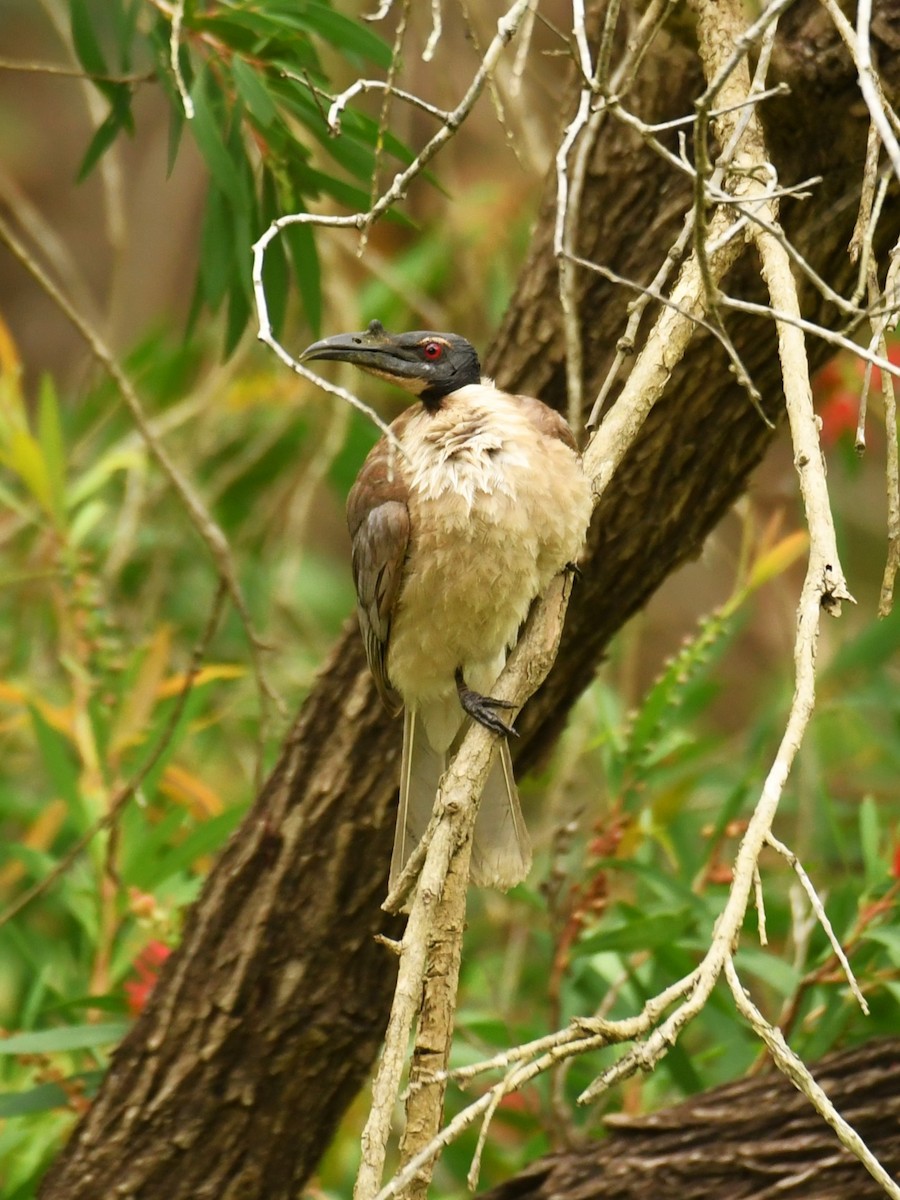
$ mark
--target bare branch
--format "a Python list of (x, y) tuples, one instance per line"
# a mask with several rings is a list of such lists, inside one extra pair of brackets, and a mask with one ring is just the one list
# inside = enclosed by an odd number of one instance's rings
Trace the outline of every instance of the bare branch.
[(821, 901), (810, 879), (796, 855), (770, 832), (767, 837), (767, 844), (786, 860), (795, 872), (816, 917), (821, 925), (844, 972), (851, 990), (865, 1016), (869, 1014), (869, 1007), (859, 987), (847, 957), (836, 935)]
[(900, 1187), (891, 1178), (860, 1136), (838, 1112), (803, 1062), (790, 1048), (779, 1030), (770, 1025), (750, 999), (740, 982), (733, 960), (729, 957), (725, 964), (725, 973), (737, 1007), (769, 1050), (776, 1065), (807, 1098), (816, 1110), (835, 1132), (842, 1144), (855, 1155), (892, 1200), (900, 1200)]
[(358, 95), (375, 90), (390, 90), (393, 95), (444, 122), (450, 120), (450, 114), (432, 105), (413, 94), (397, 88), (383, 81), (371, 79), (359, 79), (334, 99), (328, 111), (327, 120), (328, 127), (333, 134), (339, 135), (341, 131), (340, 116), (347, 104)]
[(441, 0), (431, 0), (432, 20), (432, 29), (422, 54), (422, 61), (429, 62), (433, 59), (434, 52), (442, 35), (442, 23)]
[(870, 42), (871, 0), (858, 0), (856, 32), (857, 36), (856, 63), (858, 68), (860, 89), (880, 138), (893, 167), (895, 176), (900, 180), (900, 148), (887, 114), (889, 108), (877, 83), (872, 66)]

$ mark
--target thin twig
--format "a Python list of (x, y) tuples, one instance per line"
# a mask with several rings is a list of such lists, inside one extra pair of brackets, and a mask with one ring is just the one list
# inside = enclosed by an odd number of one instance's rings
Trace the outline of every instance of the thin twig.
[(861, 252), (865, 233), (870, 224), (878, 175), (878, 167), (881, 146), (876, 127), (870, 122), (867, 138), (867, 147), (861, 185), (860, 203), (857, 218), (848, 248), (851, 263), (858, 263)]
[(836, 331), (828, 329), (802, 317), (796, 312), (788, 312), (723, 294), (721, 298), (721, 304), (726, 307), (756, 315), (788, 325), (848, 352), (864, 362), (869, 363), (892, 376), (900, 378), (900, 366), (891, 362), (888, 358), (865, 349), (851, 339)]
[[(618, 3), (610, 4), (607, 10), (597, 68), (593, 68), (586, 33), (583, 0), (573, 4), (573, 34), (577, 51), (577, 62), (584, 81), (576, 113), (566, 130), (556, 156), (557, 202), (553, 249), (558, 259), (559, 294), (566, 351), (567, 413), (570, 426), (578, 435), (583, 421), (583, 373), (581, 329), (576, 286), (576, 274), (573, 268), (576, 239), (576, 215), (580, 210), (589, 162), (609, 105), (618, 102), (618, 96), (627, 92), (635, 77), (638, 65), (658, 32), (671, 5), (670, 0), (653, 0), (643, 15), (610, 84), (608, 78), (612, 41), (619, 9)], [(570, 180), (568, 164), (573, 147), (577, 147)], [(605, 98), (592, 109), (593, 96), (599, 92)], [(610, 87), (617, 99), (607, 94)]]
[(814, 913), (824, 931), (843, 970), (851, 990), (864, 1015), (869, 1015), (869, 1007), (859, 987), (847, 957), (836, 935), (821, 901), (810, 879), (797, 856), (770, 831), (766, 840), (768, 845), (786, 860), (794, 871), (808, 899)]
[(856, 59), (860, 89), (885, 150), (892, 164), (895, 176), (900, 181), (900, 146), (887, 114), (888, 108), (881, 89), (877, 84), (871, 60), (870, 29), (872, 7), (871, 0), (858, 0), (856, 32), (857, 36)]
[(433, 59), (434, 52), (441, 37), (443, 28), (442, 21), (441, 0), (431, 0), (432, 24), (432, 29), (422, 54), (422, 61), (429, 62)]
[[(652, 299), (680, 314), (697, 326), (712, 334), (721, 344), (729, 357), (736, 379), (745, 389), (764, 423), (770, 428), (774, 428), (773, 424), (762, 409), (760, 393), (754, 384), (730, 337), (722, 325), (690, 311), (652, 286), (646, 288), (622, 276), (600, 264), (573, 256), (574, 261), (585, 269), (601, 275), (611, 281), (641, 293), (647, 300)], [(591, 414), (589, 427), (594, 427), (606, 393), (601, 390)], [(726, 244), (723, 240), (719, 248), (724, 248)], [(625, 349), (620, 351), (624, 360)], [(683, 235), (688, 231), (686, 225)]]
[(191, 120), (195, 116), (194, 104), (186, 86), (181, 68), (180, 57), (180, 44), (184, 13), (185, 0), (174, 0), (172, 11), (170, 37), (170, 62), (177, 89), (181, 99), (186, 119)]
[[(330, 131), (337, 136), (341, 132), (340, 117), (349, 102), (358, 95), (375, 90), (387, 90), (390, 85), (385, 81), (370, 79), (360, 79), (333, 99), (327, 114), (327, 123)], [(433, 116), (444, 123), (450, 119), (450, 114), (430, 104), (414, 94), (390, 86), (393, 96)], [(284, 72), (292, 78), (299, 78), (290, 73)]]
[(801, 1059), (791, 1050), (780, 1031), (768, 1023), (742, 986), (731, 956), (725, 962), (725, 975), (738, 1009), (767, 1047), (777, 1067), (809, 1100), (819, 1114), (835, 1132), (839, 1140), (862, 1164), (888, 1195), (895, 1200), (900, 1200), (900, 1187), (888, 1174), (860, 1136), (846, 1120), (842, 1117)]
[[(379, 179), (385, 136), (388, 125), (396, 76), (400, 65), (410, 12), (411, 0), (403, 0), (402, 6), (394, 37), (388, 74), (380, 107), (376, 138), (373, 155), (369, 197), (369, 207), (373, 206), (377, 198), (379, 189)], [(362, 258), (367, 245), (370, 226), (366, 225), (361, 228), (356, 252), (358, 258)]]
[(130, 86), (155, 80), (157, 76), (155, 70), (119, 75), (107, 75), (90, 73), (81, 68), (56, 63), (13, 59), (0, 56), (0, 69), (12, 72), (44, 74), (77, 79), (95, 83), (121, 84)]

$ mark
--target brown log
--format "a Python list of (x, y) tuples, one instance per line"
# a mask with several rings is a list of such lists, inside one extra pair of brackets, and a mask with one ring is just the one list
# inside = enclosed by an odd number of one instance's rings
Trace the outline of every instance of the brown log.
[[(99, 1195), (178, 1200), (293, 1197), (318, 1162), (344, 1109), (369, 1072), (383, 1035), (395, 971), (393, 957), (373, 936), (391, 928), (378, 907), (385, 892), (395, 801), (400, 731), (378, 704), (355, 625), (348, 624), (289, 736), (274, 773), (215, 867), (188, 918), (182, 945), (168, 963), (148, 1007), (118, 1051), (97, 1098), (41, 1187), (42, 1200), (95, 1200)], [(584, 582), (575, 591), (558, 666), (520, 719), (519, 762), (525, 768), (547, 751), (614, 633), (678, 564), (698, 552), (705, 537), (743, 488), (773, 437), (736, 384), (716, 343), (699, 336), (596, 513)], [(821, 173), (825, 178), (809, 200), (784, 202), (784, 220), (790, 236), (832, 286), (842, 287), (852, 275), (845, 252), (856, 214), (867, 124), (853, 70), (818, 3), (802, 0), (783, 19), (776, 65), (793, 94), (762, 106), (772, 152), (783, 184)], [(622, 126), (608, 119), (598, 141), (579, 222), (579, 251), (637, 280), (649, 281), (681, 225), (687, 184)], [(563, 407), (565, 384), (552, 230), (552, 180), (529, 258), (487, 364), (500, 383)], [(701, 79), (690, 42), (664, 34), (648, 58), (629, 103), (646, 118), (660, 120), (689, 113)], [(623, 328), (627, 294), (585, 274), (581, 291), (588, 396), (596, 388)], [(727, 324), (773, 416), (782, 406), (772, 327), (757, 319), (733, 317)], [(898, 94), (900, 0), (880, 0), (872, 31), (890, 94)], [(727, 281), (729, 290), (757, 296), (754, 262), (747, 256)], [(879, 234), (882, 249), (900, 235), (900, 204), (887, 204)], [(830, 324), (837, 318), (805, 287), (807, 315)], [(814, 360), (829, 353), (813, 344)]]
[[(590, 1145), (539, 1160), (509, 1182), (481, 1195), (480, 1200), (658, 1200), (670, 1197), (687, 1200), (876, 1200), (885, 1193), (788, 1080), (771, 1069), (764, 1074), (711, 1090), (671, 1108), (640, 1118), (609, 1117), (610, 1135)], [(900, 1175), (900, 1039), (881, 1039), (851, 1050), (828, 1056), (812, 1068), (816, 1079), (892, 1176)]]

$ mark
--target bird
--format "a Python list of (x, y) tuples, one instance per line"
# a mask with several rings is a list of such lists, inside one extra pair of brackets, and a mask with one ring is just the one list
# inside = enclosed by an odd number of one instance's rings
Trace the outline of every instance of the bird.
[(498, 750), (485, 785), (474, 829), (469, 881), (507, 891), (531, 871), (532, 852), (513, 774), (508, 739), (517, 733), (503, 716), (509, 705), (490, 695), (535, 598), (558, 572), (575, 565), (583, 547), (592, 507), (591, 491), (571, 428), (560, 414), (536, 398), (506, 393), (483, 375), (475, 347), (459, 334), (423, 330), (392, 334), (374, 319), (365, 331), (330, 336), (305, 348), (299, 361), (340, 360), (402, 388), (416, 397), (369, 453), (348, 495), (347, 512), (358, 616), (368, 664), (381, 700), (392, 716), (404, 712), (399, 805), (389, 884), (392, 889), (429, 822), (441, 776), (472, 720), (498, 734)]

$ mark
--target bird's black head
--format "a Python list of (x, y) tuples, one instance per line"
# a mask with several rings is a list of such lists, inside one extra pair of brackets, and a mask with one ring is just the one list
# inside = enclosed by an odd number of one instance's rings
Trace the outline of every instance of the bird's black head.
[(480, 382), (480, 366), (476, 351), (467, 340), (453, 333), (418, 331), (396, 334), (387, 333), (378, 320), (373, 320), (365, 332), (336, 335), (314, 343), (300, 354), (300, 360), (334, 360), (350, 362), (362, 370), (392, 382), (419, 397), (428, 407), (437, 408), (444, 397), (466, 385)]

